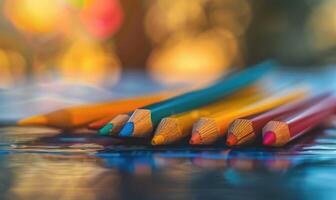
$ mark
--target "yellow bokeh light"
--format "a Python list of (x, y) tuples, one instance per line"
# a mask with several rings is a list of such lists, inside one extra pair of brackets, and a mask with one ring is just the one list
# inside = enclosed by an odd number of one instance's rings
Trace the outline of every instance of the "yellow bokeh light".
[(195, 0), (191, 1), (187, 0), (180, 0), (173, 3), (169, 0), (156, 0), (155, 2), (151, 2), (146, 15), (145, 19), (145, 23), (146, 31), (150, 38), (154, 42), (160, 42), (172, 33), (183, 30), (197, 30), (204, 24), (206, 20), (205, 14), (202, 7), (204, 0)]
[(66, 10), (64, 8), (62, 1), (56, 0), (5, 0), (5, 11), (6, 15), (17, 28), (24, 31), (28, 32), (37, 33), (49, 33), (54, 31), (58, 29), (66, 20), (62, 20)]
[(323, 3), (318, 7), (314, 10), (308, 22), (307, 27), (308, 34), (310, 34), (312, 42), (316, 48), (320, 50), (324, 50), (335, 46), (336, 44), (336, 11), (335, 13), (336, 6), (336, 2), (331, 0), (327, 1), (323, 1)]
[(67, 81), (74, 82), (84, 83), (101, 84), (105, 84), (105, 83), (110, 85), (118, 81), (121, 71), (120, 62), (116, 55), (111, 51), (92, 41), (78, 41), (74, 42), (64, 54), (61, 58), (59, 65), (60, 77)]
[(184, 35), (180, 35), (168, 41), (166, 45), (153, 51), (149, 59), (148, 64), (151, 75), (157, 80), (167, 84), (178, 83), (205, 82), (214, 80), (224, 74), (237, 55), (237, 41), (233, 35), (226, 31), (209, 31), (196, 36)]

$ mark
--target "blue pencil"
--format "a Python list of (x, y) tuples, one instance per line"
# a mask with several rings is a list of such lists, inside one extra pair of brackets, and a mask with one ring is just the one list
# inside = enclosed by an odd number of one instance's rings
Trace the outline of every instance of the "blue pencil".
[(231, 74), (210, 86), (206, 88), (197, 90), (180, 95), (161, 102), (157, 103), (141, 108), (135, 110), (128, 121), (122, 129), (118, 136), (127, 137), (149, 137), (162, 118), (172, 115), (188, 111), (208, 104), (221, 99), (226, 96), (231, 94), (244, 87), (248, 86), (259, 79), (278, 64), (272, 60), (259, 63), (251, 67), (236, 73)]
[(98, 135), (103, 136), (113, 135), (117, 135), (122, 127), (123, 127), (129, 118), (130, 115), (131, 117), (132, 112), (130, 113), (122, 114), (118, 115), (115, 117), (103, 127), (98, 131)]

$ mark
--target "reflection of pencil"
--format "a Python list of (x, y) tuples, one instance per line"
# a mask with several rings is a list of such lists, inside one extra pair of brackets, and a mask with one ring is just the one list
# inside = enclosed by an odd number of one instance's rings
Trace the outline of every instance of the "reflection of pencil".
[(237, 109), (242, 106), (260, 99), (261, 95), (256, 95), (254, 91), (249, 92), (244, 90), (235, 95), (228, 98), (212, 104), (187, 112), (175, 115), (168, 117), (162, 119), (158, 127), (152, 140), (152, 145), (159, 145), (170, 144), (181, 140), (191, 134), (192, 127), (193, 123), (201, 117), (206, 116), (215, 112), (219, 110), (225, 110), (229, 111), (230, 110)]
[(264, 127), (267, 122), (284, 114), (292, 113), (301, 109), (305, 108), (314, 103), (322, 99), (326, 95), (320, 95), (320, 96), (308, 99), (279, 107), (264, 113), (259, 114), (247, 117), (234, 120), (234, 121), (230, 126), (227, 137), (227, 145), (230, 146), (238, 145), (242, 145), (253, 142), (262, 132), (262, 128)]
[(263, 144), (269, 146), (282, 146), (293, 140), (298, 137), (304, 134), (308, 131), (315, 127), (332, 115), (335, 110), (336, 106), (336, 97), (331, 95), (302, 110), (298, 111), (293, 114), (283, 116), (279, 119), (268, 122), (263, 129)]
[(107, 116), (109, 117), (105, 117), (95, 121), (89, 124), (88, 125), (88, 129), (94, 130), (98, 130), (105, 126), (105, 125), (113, 119), (113, 116)]
[(219, 152), (216, 152), (216, 156), (214, 157), (210, 155), (210, 156), (203, 155), (199, 156), (196, 157), (192, 159), (192, 163), (197, 166), (202, 168), (211, 169), (215, 169), (217, 170), (222, 168), (226, 168), (228, 165), (229, 158), (228, 160), (229, 155), (232, 150), (233, 149), (226, 149)]
[(124, 126), (129, 119), (130, 118), (130, 114), (119, 114), (102, 127), (98, 132), (98, 135), (104, 136), (111, 135), (117, 135), (122, 127)]
[(192, 136), (190, 140), (190, 144), (211, 144), (215, 142), (220, 138), (224, 136), (230, 123), (237, 118), (259, 113), (276, 107), (296, 100), (300, 98), (306, 94), (307, 90), (306, 88), (297, 88), (277, 95), (273, 95), (255, 103), (245, 106), (240, 109), (235, 110), (231, 112), (222, 111), (214, 114), (207, 117), (202, 118), (195, 123), (193, 130)]
[(126, 113), (140, 107), (169, 98), (177, 93), (169, 92), (171, 93), (163, 93), (133, 98), (116, 100), (109, 102), (100, 103), (84, 105), (76, 106), (59, 110), (42, 115), (38, 115), (27, 118), (19, 121), (17, 125), (28, 126), (48, 126), (66, 129), (79, 127), (84, 126), (96, 120), (104, 117), (116, 115), (122, 113)]
[(240, 89), (249, 85), (257, 80), (273, 68), (275, 62), (270, 61), (264, 62), (235, 74), (228, 76), (224, 79), (207, 88), (193, 91), (178, 96), (140, 109), (135, 110), (128, 122), (124, 126), (119, 135), (126, 137), (148, 137), (152, 132), (161, 120), (163, 118), (172, 115), (188, 111), (208, 104), (221, 99), (226, 96)]

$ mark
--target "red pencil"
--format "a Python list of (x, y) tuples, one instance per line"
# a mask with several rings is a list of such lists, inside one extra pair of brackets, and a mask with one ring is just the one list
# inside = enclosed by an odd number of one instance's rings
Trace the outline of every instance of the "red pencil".
[(263, 130), (263, 144), (267, 146), (282, 146), (302, 135), (313, 128), (314, 128), (333, 114), (336, 106), (336, 97), (332, 95), (329, 95), (321, 100), (315, 103), (309, 107), (289, 115), (284, 116), (277, 120), (273, 120), (267, 123)]
[(116, 116), (107, 116), (109, 117), (105, 117), (99, 120), (93, 122), (88, 125), (88, 129), (94, 130), (98, 130), (100, 129), (113, 119)]
[(238, 145), (242, 145), (254, 142), (256, 138), (262, 134), (262, 128), (271, 120), (281, 116), (282, 115), (295, 112), (308, 107), (313, 104), (325, 98), (328, 94), (321, 94), (321, 95), (301, 101), (296, 102), (285, 105), (263, 113), (237, 119), (232, 122), (229, 128), (227, 139), (227, 145), (230, 146)]

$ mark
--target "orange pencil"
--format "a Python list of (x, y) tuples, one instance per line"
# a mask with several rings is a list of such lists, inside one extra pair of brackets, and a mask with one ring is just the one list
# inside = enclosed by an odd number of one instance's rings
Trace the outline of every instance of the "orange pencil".
[(68, 129), (86, 126), (93, 121), (107, 117), (112, 117), (122, 113), (126, 113), (134, 110), (140, 107), (144, 106), (161, 101), (176, 95), (178, 92), (168, 92), (164, 93), (158, 93), (146, 96), (123, 99), (114, 100), (114, 101), (91, 104), (76, 106), (58, 110), (46, 114), (33, 116), (25, 119), (20, 120), (17, 124), (23, 126), (47, 126), (65, 129)]

